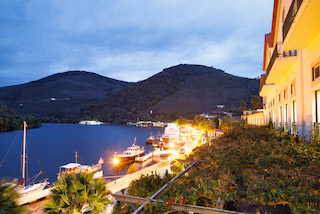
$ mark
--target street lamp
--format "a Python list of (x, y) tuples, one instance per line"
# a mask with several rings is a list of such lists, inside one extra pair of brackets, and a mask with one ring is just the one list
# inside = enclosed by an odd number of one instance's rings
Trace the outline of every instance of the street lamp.
[(116, 169), (117, 165), (119, 162), (119, 158), (115, 158), (114, 157), (113, 162), (115, 165), (115, 184), (116, 182)]

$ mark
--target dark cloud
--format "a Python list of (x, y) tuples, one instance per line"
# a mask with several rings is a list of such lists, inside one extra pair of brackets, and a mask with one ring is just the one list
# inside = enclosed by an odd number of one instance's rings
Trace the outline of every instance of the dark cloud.
[(158, 0), (154, 1), (144, 0), (133, 1), (129, 0), (112, 1), (108, 0), (87, 1), (83, 0), (51, 1), (31, 0), (27, 1), (13, 0), (5, 0), (0, 2), (1, 11), (0, 16), (0, 86), (18, 84), (38, 79), (54, 73), (77, 69), (86, 70), (110, 77), (128, 81), (138, 81), (149, 77), (167, 67), (182, 63), (190, 63), (207, 65), (222, 69), (232, 74), (250, 77), (257, 77), (261, 70), (262, 62), (263, 34), (270, 32), (272, 8), (272, 1), (266, 0), (245, 0), (241, 1), (229, 0), (202, 0), (198, 1), (188, 0)]

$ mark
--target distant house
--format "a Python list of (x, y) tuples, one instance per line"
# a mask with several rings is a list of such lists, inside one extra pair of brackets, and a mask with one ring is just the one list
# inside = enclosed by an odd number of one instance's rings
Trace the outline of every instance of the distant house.
[(212, 139), (216, 139), (224, 134), (222, 130), (220, 129), (214, 129), (216, 130), (212, 131), (211, 136)]
[(243, 111), (243, 115), (241, 115), (241, 119), (247, 123), (247, 124), (252, 125), (257, 125), (259, 126), (267, 124), (264, 118), (263, 109), (258, 109), (256, 110), (245, 110)]

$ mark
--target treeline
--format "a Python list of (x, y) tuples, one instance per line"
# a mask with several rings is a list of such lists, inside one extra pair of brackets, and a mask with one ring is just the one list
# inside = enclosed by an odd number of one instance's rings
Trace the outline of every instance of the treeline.
[(10, 131), (19, 130), (22, 126), (24, 120), (27, 122), (28, 126), (28, 128), (37, 128), (41, 126), (41, 121), (36, 119), (35, 117), (30, 115), (24, 116), (22, 116), (8, 107), (2, 103), (0, 103), (0, 132), (6, 131)]

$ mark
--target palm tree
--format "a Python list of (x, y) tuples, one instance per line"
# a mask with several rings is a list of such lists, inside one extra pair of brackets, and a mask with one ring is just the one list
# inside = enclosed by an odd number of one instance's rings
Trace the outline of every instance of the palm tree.
[(241, 109), (244, 110), (245, 110), (245, 109), (247, 106), (245, 102), (243, 100), (240, 104)]
[(252, 97), (251, 102), (252, 106), (255, 108), (261, 107), (260, 106), (260, 98), (259, 97), (255, 95), (255, 96)]
[(49, 203), (46, 205), (45, 210), (46, 213), (54, 214), (59, 213), (100, 213), (104, 211), (105, 205), (110, 203), (106, 196), (111, 192), (106, 189), (107, 182), (101, 179), (93, 179), (93, 174), (77, 173), (73, 173), (61, 176), (55, 184), (51, 192), (51, 197)]
[(18, 206), (16, 202), (19, 197), (20, 197), (18, 193), (15, 190), (12, 184), (12, 182), (6, 182), (2, 180), (0, 182), (0, 213), (3, 214), (18, 214), (23, 213), (26, 211), (25, 207), (21, 206)]

